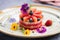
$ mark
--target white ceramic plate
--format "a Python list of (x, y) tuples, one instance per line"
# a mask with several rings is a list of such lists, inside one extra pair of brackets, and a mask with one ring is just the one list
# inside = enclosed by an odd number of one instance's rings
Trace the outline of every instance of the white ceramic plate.
[(20, 7), (7, 8), (7, 9), (2, 10), (2, 13), (0, 15), (0, 31), (13, 36), (24, 37), (29, 37), (33, 38), (38, 37), (42, 37), (54, 35), (58, 33), (60, 33), (60, 9), (47, 6), (44, 6), (40, 5), (42, 6), (35, 5), (31, 5), (33, 9), (34, 8), (35, 8), (39, 10), (42, 10), (42, 13), (44, 17), (43, 18), (43, 23), (47, 22), (46, 21), (46, 20), (51, 19), (53, 22), (52, 26), (48, 27), (46, 27), (47, 31), (44, 33), (37, 33), (35, 30), (33, 34), (32, 32), (32, 30), (29, 36), (22, 35), (24, 34), (20, 31), (22, 30), (13, 31), (10, 29), (11, 23), (9, 21), (10, 18), (15, 18), (17, 23), (18, 21), (19, 23), (19, 17), (20, 11)]

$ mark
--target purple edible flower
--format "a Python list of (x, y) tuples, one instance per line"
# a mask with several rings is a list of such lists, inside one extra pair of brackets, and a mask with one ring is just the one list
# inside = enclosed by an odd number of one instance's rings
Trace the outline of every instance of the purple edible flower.
[(9, 22), (13, 23), (11, 22), (16, 22), (16, 19), (15, 18), (11, 18), (10, 17)]
[(37, 29), (38, 34), (39, 33), (43, 33), (46, 32), (46, 29), (43, 25), (42, 27)]
[(23, 4), (21, 8), (21, 10), (23, 13), (27, 13), (27, 11), (29, 8), (28, 4)]

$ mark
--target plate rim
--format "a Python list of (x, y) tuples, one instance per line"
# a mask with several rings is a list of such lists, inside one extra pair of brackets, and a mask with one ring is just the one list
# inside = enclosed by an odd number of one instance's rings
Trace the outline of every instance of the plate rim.
[[(30, 38), (38, 38), (50, 36), (55, 35), (60, 33), (60, 32), (55, 33), (53, 34), (42, 36), (33, 36), (35, 37), (31, 36), (33, 37), (29, 36), (19, 36), (11, 34), (4, 32), (1, 30), (0, 30), (2, 33), (13, 36), (19, 37)], [(48, 8), (52, 8), (52, 9), (60, 11), (60, 9), (50, 6), (43, 5), (33, 4), (30, 6), (35, 6)], [(13, 6), (15, 7), (5, 8), (7, 9), (14, 8), (18, 8), (22, 6)], [(0, 11), (0, 15), (1, 14), (4, 12), (2, 11), (6, 9), (4, 9)]]
[(53, 36), (59, 34), (59, 32), (58, 32), (54, 34), (42, 36), (33, 36), (35, 37), (31, 36), (33, 37), (29, 36), (19, 36), (11, 34), (1, 31), (1, 33), (3, 33), (7, 35), (9, 35), (13, 37), (17, 37), (26, 38), (37, 38), (48, 37)]

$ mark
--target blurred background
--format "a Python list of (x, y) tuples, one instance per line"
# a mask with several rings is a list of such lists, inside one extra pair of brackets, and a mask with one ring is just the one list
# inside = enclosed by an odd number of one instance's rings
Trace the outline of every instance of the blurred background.
[(0, 0), (0, 10), (4, 9), (8, 7), (17, 6), (19, 6), (25, 3), (31, 4), (35, 4), (35, 3), (31, 1), (33, 0)]
[(4, 9), (8, 7), (17, 6), (19, 6), (25, 3), (32, 4), (37, 4), (42, 5), (40, 4), (49, 5), (60, 7), (60, 0), (0, 0), (0, 10)]
[[(51, 0), (46, 2), (46, 1), (42, 0), (44, 1), (34, 0), (0, 0), (0, 10), (1, 10), (11, 7), (15, 6), (19, 6), (25, 3), (31, 4), (35, 4), (44, 5), (50, 5), (48, 6), (53, 5), (54, 5), (54, 6), (59, 8), (60, 4), (59, 4), (60, 2), (59, 2), (55, 3), (53, 0), (53, 3), (47, 3), (47, 2), (51, 2)], [(60, 40), (60, 34), (55, 35), (50, 37), (40, 38), (34, 39), (28, 38), (30, 39), (24, 38), (20, 38), (14, 37), (4, 34), (0, 32), (0, 40)], [(58, 3), (59, 5), (56, 4)]]

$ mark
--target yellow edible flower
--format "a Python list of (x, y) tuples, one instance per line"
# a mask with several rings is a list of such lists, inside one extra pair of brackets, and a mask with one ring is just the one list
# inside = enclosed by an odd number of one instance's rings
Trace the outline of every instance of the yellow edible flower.
[(14, 23), (11, 24), (11, 30), (15, 30), (14, 31), (18, 29), (18, 24), (14, 22)]
[(28, 29), (24, 31), (24, 35), (30, 35), (30, 29), (29, 31)]

